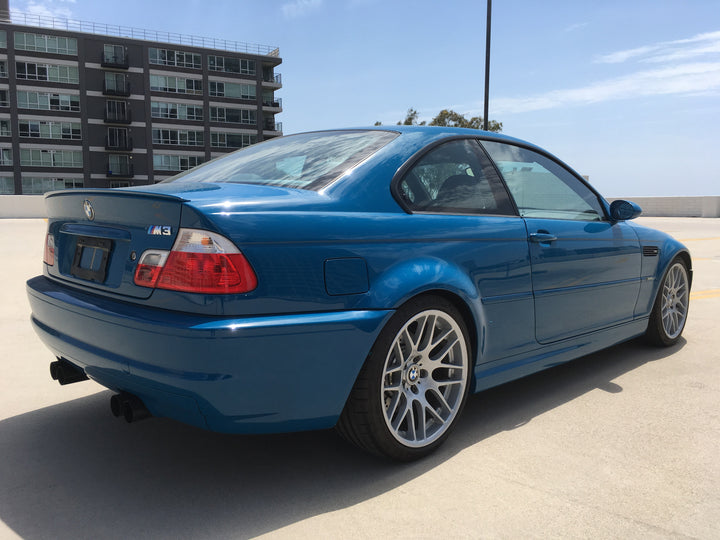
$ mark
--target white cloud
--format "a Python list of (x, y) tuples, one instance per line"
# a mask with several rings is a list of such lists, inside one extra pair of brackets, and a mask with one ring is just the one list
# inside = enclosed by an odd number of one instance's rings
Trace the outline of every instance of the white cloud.
[(631, 60), (637, 60), (643, 62), (666, 62), (680, 59), (685, 60), (699, 56), (720, 52), (720, 30), (696, 35), (690, 38), (658, 43), (625, 50), (599, 56), (594, 60), (598, 63), (621, 63)]
[[(585, 105), (609, 101), (661, 95), (677, 95), (690, 96), (713, 95), (720, 93), (720, 30), (696, 35), (690, 38), (657, 43), (607, 54), (596, 58), (596, 63), (615, 64), (634, 62), (639, 69), (627, 75), (595, 81), (583, 87), (560, 89), (534, 95), (491, 99), (491, 108), (494, 115), (520, 113), (570, 106)], [(648, 70), (651, 65), (658, 66)]]
[(565, 32), (573, 32), (581, 29), (589, 25), (588, 24), (587, 22), (583, 22), (585, 23), (577, 23), (570, 25), (562, 30)]
[(303, 16), (309, 12), (319, 8), (322, 4), (322, 0), (293, 0), (295, 1), (286, 3), (281, 6), (282, 13), (285, 18), (291, 19)]
[(44, 18), (71, 18), (72, 14), (71, 10), (67, 5), (74, 4), (76, 0), (29, 0), (24, 2), (14, 2), (11, 8), (11, 12), (18, 11), (34, 16)]
[(645, 96), (678, 94), (679, 95), (693, 95), (720, 91), (720, 62), (709, 62), (705, 63), (693, 63), (641, 71), (625, 76), (596, 82), (583, 87), (557, 90), (533, 96), (510, 98), (499, 98), (490, 101), (493, 114), (518, 113), (569, 106), (590, 104), (614, 100), (634, 98)]

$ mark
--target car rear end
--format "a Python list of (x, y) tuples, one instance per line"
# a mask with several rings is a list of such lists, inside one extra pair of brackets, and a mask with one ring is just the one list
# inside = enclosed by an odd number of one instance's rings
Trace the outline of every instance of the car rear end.
[(88, 377), (118, 393), (128, 408), (138, 404), (138, 417), (144, 408), (153, 415), (173, 418), (192, 425), (224, 432), (261, 432), (324, 428), (333, 426), (367, 351), (388, 314), (381, 310), (305, 310), (279, 311), (269, 307), (260, 313), (242, 312), (237, 305), (264, 306), (270, 269), (266, 261), (255, 261), (265, 274), (257, 275), (251, 259), (211, 217), (198, 209), (192, 198), (208, 203), (207, 192), (216, 190), (218, 205), (229, 193), (211, 185), (193, 187), (164, 187), (129, 190), (78, 190), (50, 193), (46, 198), (48, 220), (43, 275), (27, 281), (34, 329), (57, 358), (52, 375), (68, 383)]

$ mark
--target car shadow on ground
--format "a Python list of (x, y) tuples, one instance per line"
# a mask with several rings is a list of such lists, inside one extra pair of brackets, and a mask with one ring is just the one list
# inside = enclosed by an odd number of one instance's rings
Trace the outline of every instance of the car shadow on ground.
[(6, 419), (0, 425), (0, 519), (23, 538), (116, 538), (253, 537), (314, 516), (351, 506), (399, 486), (446, 462), (459, 452), (502, 431), (520, 428), (537, 416), (597, 388), (615, 393), (623, 390), (612, 380), (645, 364), (671, 356), (684, 342), (671, 349), (655, 349), (633, 341), (471, 397), (455, 431), (439, 452), (413, 464), (394, 464), (369, 456), (342, 441), (333, 431), (263, 436), (237, 436), (216, 434), (160, 419), (129, 425), (110, 416), (108, 404), (109, 391)]

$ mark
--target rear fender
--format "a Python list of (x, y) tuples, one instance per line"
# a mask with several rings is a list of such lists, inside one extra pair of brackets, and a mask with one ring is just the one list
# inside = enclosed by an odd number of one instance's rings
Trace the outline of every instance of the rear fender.
[(373, 280), (369, 293), (372, 306), (393, 306), (397, 308), (412, 298), (424, 293), (433, 292), (449, 293), (465, 305), (458, 308), (472, 318), (468, 323), (468, 329), (473, 335), (469, 336), (475, 349), (473, 365), (478, 353), (477, 343), (483, 343), (482, 337), (486, 330), (485, 318), (479, 293), (471, 279), (460, 269), (437, 258), (423, 257), (394, 265)]

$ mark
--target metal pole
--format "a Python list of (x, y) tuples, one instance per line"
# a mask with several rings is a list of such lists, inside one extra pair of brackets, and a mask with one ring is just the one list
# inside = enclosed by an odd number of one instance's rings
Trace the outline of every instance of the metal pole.
[(492, 0), (487, 0), (487, 11), (486, 34), (486, 45), (485, 68), (484, 108), (483, 128), (486, 132), (488, 130), (489, 90), (489, 75), (490, 71), (489, 67), (490, 55), (491, 27), (491, 10)]

